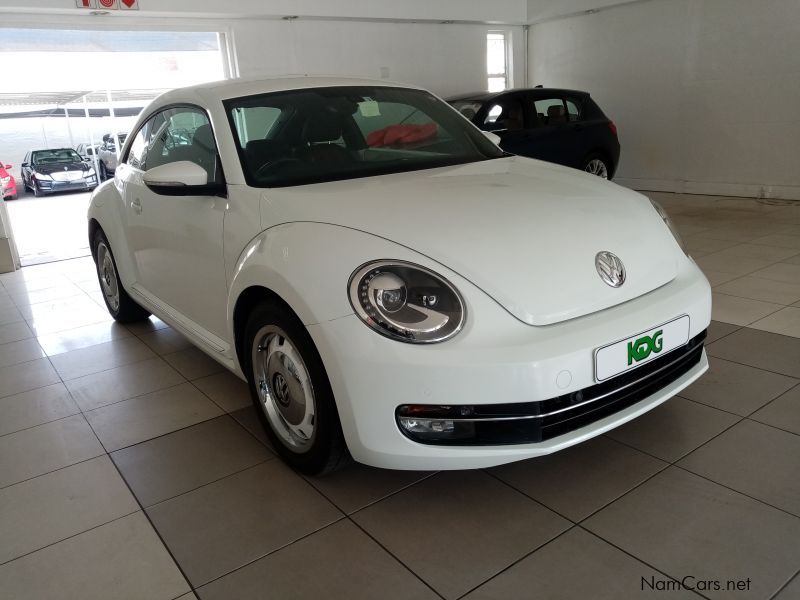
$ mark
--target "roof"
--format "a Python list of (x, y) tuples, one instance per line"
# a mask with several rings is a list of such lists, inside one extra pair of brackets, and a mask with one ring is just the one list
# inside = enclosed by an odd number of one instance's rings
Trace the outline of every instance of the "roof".
[(421, 89), (416, 86), (398, 83), (393, 81), (358, 78), (323, 76), (294, 75), (272, 78), (239, 78), (205, 83), (177, 89), (167, 92), (159, 97), (159, 103), (179, 101), (198, 96), (207, 99), (223, 100), (245, 96), (283, 91), (327, 87), (351, 86), (386, 87), (402, 87), (412, 89)]
[(482, 102), (486, 102), (507, 94), (519, 92), (531, 92), (545, 96), (553, 94), (574, 95), (588, 95), (589, 93), (585, 91), (561, 88), (552, 88), (536, 87), (534, 88), (518, 88), (508, 89), (497, 92), (488, 92), (484, 91), (451, 96), (445, 99), (449, 102), (469, 100)]

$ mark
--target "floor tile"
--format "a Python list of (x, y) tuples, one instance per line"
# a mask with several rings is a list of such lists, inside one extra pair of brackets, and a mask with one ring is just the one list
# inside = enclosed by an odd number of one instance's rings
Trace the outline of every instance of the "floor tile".
[(753, 421), (744, 420), (681, 460), (678, 465), (695, 473), (776, 507), (800, 516), (800, 436)]
[[(729, 580), (752, 579), (750, 593), (738, 592), (735, 598), (767, 598), (781, 587), (796, 570), (800, 560), (800, 519), (672, 466), (586, 521), (585, 527), (599, 536), (650, 565), (678, 579), (690, 574), (698, 579)], [(706, 592), (711, 599), (732, 598), (730, 594), (723, 592)]]
[(687, 388), (680, 392), (680, 396), (723, 410), (745, 416), (751, 413), (798, 384), (800, 380), (793, 378), (717, 358), (709, 357), (710, 367), (706, 374)]
[(63, 384), (59, 383), (18, 394), (0, 398), (0, 436), (18, 431), (63, 418), (80, 412), (79, 408)]
[[(198, 590), (201, 600), (261, 600), (268, 589), (271, 597), (316, 600), (324, 598), (338, 598), (350, 600), (435, 599), (439, 597), (359, 529), (349, 521), (343, 520), (257, 561)], [(309, 573), (308, 565), (313, 565), (313, 576), (297, 577), (301, 573)]]
[(175, 386), (185, 381), (181, 375), (159, 357), (153, 358), (73, 379), (65, 383), (82, 410), (87, 411), (123, 400)]
[(674, 397), (647, 413), (607, 433), (609, 437), (666, 461), (673, 462), (703, 444), (735, 423), (739, 418), (735, 416), (695, 402), (678, 397)]
[(87, 419), (108, 452), (138, 443), (221, 415), (222, 411), (190, 384), (186, 383), (99, 408), (85, 413)]
[(155, 352), (160, 355), (171, 353), (186, 349), (192, 347), (191, 343), (187, 338), (170, 327), (166, 327), (149, 333), (139, 335), (140, 339)]
[(0, 344), (0, 367), (4, 367), (38, 359), (44, 356), (44, 352), (35, 339), (26, 339), (18, 341)]
[(793, 264), (781, 262), (756, 271), (752, 273), (753, 276), (768, 279), (795, 284), (800, 284), (800, 264)]
[(731, 324), (712, 320), (707, 331), (707, 337), (704, 343), (708, 344), (733, 332), (741, 327)]
[(192, 347), (184, 350), (164, 355), (163, 358), (182, 374), (186, 379), (193, 380), (223, 371), (224, 367), (220, 364), (195, 347)]
[(226, 371), (194, 380), (193, 384), (227, 412), (233, 412), (252, 405), (248, 384), (229, 371)]
[(40, 359), (20, 364), (0, 368), (0, 397), (11, 395), (56, 383), (61, 380), (47, 359)]
[(753, 241), (754, 244), (758, 244), (774, 246), (800, 250), (800, 236), (786, 235), (770, 235), (757, 238)]
[(222, 416), (131, 447), (114, 452), (111, 456), (142, 505), (149, 506), (199, 487), (275, 457), (229, 416)]
[(431, 476), (433, 472), (405, 471), (372, 468), (355, 462), (343, 469), (322, 477), (308, 477), (308, 482), (316, 488), (340, 509), (346, 513), (350, 514), (420, 481), (425, 478)]
[[(642, 589), (642, 580), (663, 581), (666, 577), (580, 527), (574, 527), (465, 597), (465, 600), (491, 600), (520, 598), (524, 596), (523, 590), (536, 590), (530, 598), (611, 600), (644, 598), (653, 598), (656, 593), (648, 588)], [(699, 595), (683, 590), (665, 594), (670, 599), (698, 599)]]
[(724, 273), (719, 271), (715, 271), (710, 269), (703, 268), (702, 271), (708, 280), (712, 287), (738, 278), (741, 276), (739, 275), (728, 273)]
[(25, 321), (20, 321), (18, 322), (0, 325), (0, 344), (1, 344), (33, 338), (33, 333)]
[(107, 456), (101, 456), (0, 490), (0, 557), (0, 563), (8, 561), (115, 519), (138, 511), (138, 505), (120, 476)]
[(0, 437), (0, 488), (102, 455), (104, 451), (85, 419), (80, 414)]
[(75, 600), (172, 600), (191, 589), (142, 513), (130, 515), (43, 549), (0, 567), (0, 587), (16, 600), (40, 600), (44, 599)]
[(784, 588), (781, 591), (778, 595), (774, 597), (774, 600), (797, 600), (800, 596), (800, 571), (788, 585)]
[(748, 328), (743, 328), (707, 346), (707, 350), (709, 355), (783, 374), (800, 379), (800, 341), (796, 338)]
[(690, 252), (699, 251), (713, 253), (738, 245), (737, 241), (723, 240), (705, 237), (701, 232), (697, 234), (684, 236), (684, 242), (686, 247)]
[(781, 309), (782, 305), (770, 303), (713, 292), (712, 297), (712, 316), (714, 320), (745, 326)]
[(774, 400), (752, 415), (751, 419), (800, 435), (800, 384)]
[(252, 435), (268, 448), (272, 446), (266, 435), (255, 408), (251, 405), (250, 407), (235, 411), (229, 414)]
[(278, 461), (270, 461), (147, 509), (149, 516), (193, 585), (199, 586), (276, 550), (341, 518), (342, 514), (300, 477)]
[(72, 283), (68, 283), (38, 290), (28, 290), (24, 292), (12, 292), (10, 295), (15, 304), (19, 306), (25, 305), (29, 305), (83, 295), (83, 291)]
[(112, 320), (108, 312), (93, 301), (87, 295), (24, 307), (20, 311), (38, 336), (59, 332), (101, 322), (108, 322)]
[(138, 336), (152, 332), (159, 329), (169, 327), (169, 325), (160, 319), (154, 316), (152, 316), (147, 319), (142, 321), (126, 324), (125, 326), (129, 331)]
[(599, 437), (548, 456), (513, 463), (492, 469), (492, 473), (510, 485), (562, 515), (576, 522), (583, 519), (625, 493), (660, 470), (666, 467), (666, 463), (605, 437)]
[(50, 357), (52, 364), (64, 380), (74, 379), (79, 377), (154, 357), (154, 353), (138, 339), (130, 337), (88, 347), (56, 355)]
[(800, 300), (800, 283), (796, 284), (749, 276), (745, 276), (715, 287), (714, 291), (719, 293), (784, 305), (788, 305)]
[(109, 342), (118, 339), (133, 336), (124, 326), (112, 321), (107, 321), (50, 334), (42, 335), (37, 338), (40, 344), (48, 355), (54, 355)]
[(800, 308), (796, 307), (787, 307), (751, 324), (752, 328), (793, 337), (800, 338)]
[(488, 475), (477, 471), (439, 473), (355, 514), (352, 518), (383, 546), (447, 599), (457, 598), (567, 529), (569, 522)]
[(800, 252), (800, 248), (796, 249), (765, 245), (761, 245), (754, 243), (746, 243), (733, 246), (715, 253), (716, 256), (726, 256), (748, 258), (772, 261), (781, 261), (796, 255)]
[(740, 276), (748, 274), (768, 266), (776, 261), (752, 258), (727, 256), (727, 255), (720, 256), (718, 252), (698, 258), (696, 262), (703, 270), (707, 269)]
[(6, 306), (1, 308), (0, 309), (0, 325), (3, 325), (23, 321), (23, 316), (16, 306)]

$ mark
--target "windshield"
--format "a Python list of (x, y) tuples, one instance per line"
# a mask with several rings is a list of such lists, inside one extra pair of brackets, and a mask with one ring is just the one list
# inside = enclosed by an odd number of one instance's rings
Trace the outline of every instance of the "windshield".
[(464, 120), (446, 104), (425, 91), (387, 87), (337, 87), (298, 90), (240, 98), (225, 102), (247, 181), (250, 185), (260, 187), (278, 187), (361, 177), (472, 162), (501, 157), (503, 152)]
[(34, 164), (41, 165), (63, 163), (83, 162), (81, 158), (73, 149), (58, 149), (54, 150), (46, 150), (33, 152), (32, 161)]

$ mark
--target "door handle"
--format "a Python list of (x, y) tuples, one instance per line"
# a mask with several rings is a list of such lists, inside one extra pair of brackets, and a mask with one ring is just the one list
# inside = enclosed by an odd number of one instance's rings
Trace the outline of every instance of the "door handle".
[(142, 206), (141, 201), (139, 198), (135, 198), (131, 203), (131, 207), (137, 215), (142, 213)]

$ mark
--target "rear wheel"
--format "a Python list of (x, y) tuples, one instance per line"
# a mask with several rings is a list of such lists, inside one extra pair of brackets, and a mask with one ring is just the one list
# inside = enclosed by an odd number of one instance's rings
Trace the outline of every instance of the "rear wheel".
[(94, 235), (93, 242), (94, 255), (96, 263), (99, 282), (108, 311), (115, 320), (122, 323), (129, 323), (147, 319), (151, 314), (136, 303), (125, 291), (119, 278), (115, 261), (108, 242), (101, 230), (97, 230)]
[(610, 166), (607, 160), (604, 156), (597, 154), (592, 154), (584, 160), (583, 170), (587, 172), (595, 175), (604, 179), (609, 179), (610, 171)]
[(338, 469), (349, 461), (349, 454), (345, 444), (333, 395), (322, 361), (306, 328), (293, 313), (280, 303), (265, 301), (253, 310), (246, 325), (244, 366), (249, 382), (252, 399), (267, 435), (276, 451), (286, 463), (299, 472), (311, 475), (321, 475)]

